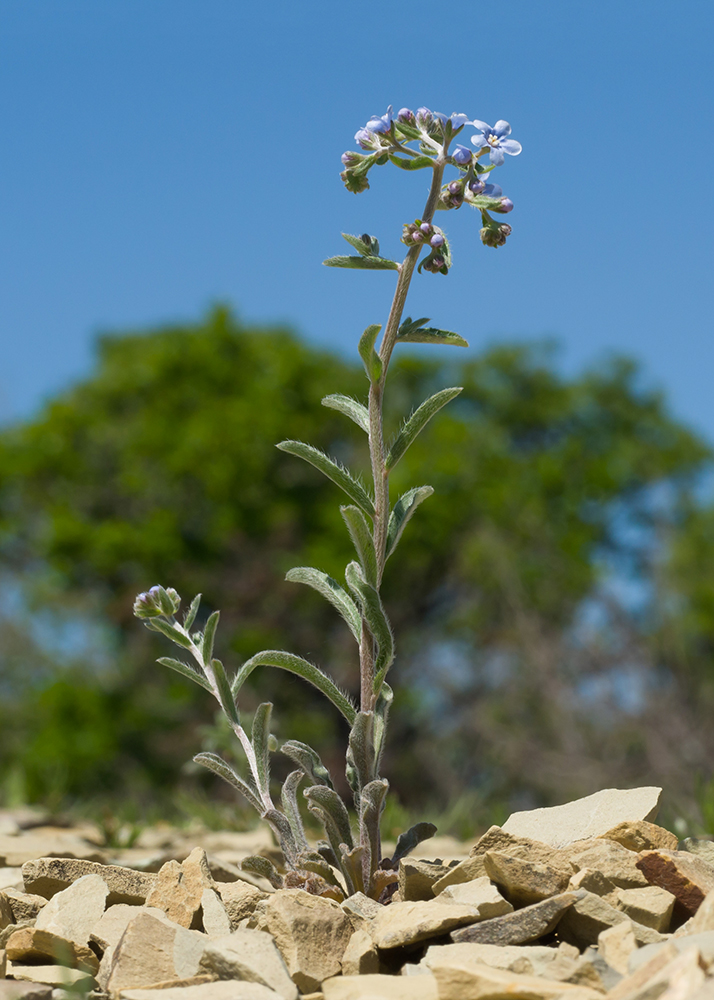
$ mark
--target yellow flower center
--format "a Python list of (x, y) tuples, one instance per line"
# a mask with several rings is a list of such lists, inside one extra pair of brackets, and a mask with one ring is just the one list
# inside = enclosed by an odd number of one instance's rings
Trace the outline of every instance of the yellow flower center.
[(499, 146), (499, 139), (496, 135), (491, 135), (488, 137), (488, 141), (491, 146), (495, 147)]

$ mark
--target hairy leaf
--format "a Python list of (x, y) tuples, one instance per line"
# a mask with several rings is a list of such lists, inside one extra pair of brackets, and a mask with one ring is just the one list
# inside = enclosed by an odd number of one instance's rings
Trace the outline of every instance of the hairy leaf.
[(399, 835), (394, 854), (391, 860), (393, 867), (397, 868), (400, 860), (411, 853), (420, 843), (434, 836), (437, 831), (437, 827), (433, 824), (428, 822), (421, 822), (416, 824), (403, 833)]
[(359, 601), (361, 612), (378, 647), (374, 665), (375, 673), (375, 691), (378, 691), (394, 658), (394, 641), (392, 631), (378, 591), (366, 581), (358, 563), (350, 562), (346, 569), (346, 582)]
[(469, 346), (468, 342), (461, 336), (453, 332), (430, 327), (416, 330), (406, 333), (400, 333), (397, 337), (397, 343), (424, 343), (450, 345), (465, 347)]
[(389, 158), (392, 163), (404, 170), (418, 170), (429, 166), (433, 166), (433, 161), (430, 157), (423, 155), (416, 155), (413, 159), (409, 159), (390, 154)]
[(260, 855), (245, 857), (241, 862), (241, 869), (266, 878), (274, 888), (278, 889), (283, 888), (284, 880), (270, 860)]
[(334, 852), (339, 857), (339, 846), (344, 843), (351, 849), (354, 845), (349, 820), (349, 816), (343, 801), (335, 791), (322, 784), (305, 789), (303, 794), (307, 800), (310, 811), (319, 816), (324, 824), (327, 835)]
[(211, 666), (215, 679), (221, 706), (229, 721), (235, 724), (239, 724), (239, 715), (234, 696), (223, 665), (221, 661), (217, 659), (212, 659)]
[(332, 394), (324, 397), (321, 401), (323, 406), (334, 409), (341, 412), (355, 422), (365, 433), (369, 434), (369, 416), (367, 408), (362, 404), (350, 397), (340, 394)]
[(265, 702), (260, 704), (256, 710), (253, 721), (251, 739), (256, 759), (259, 784), (262, 792), (267, 796), (269, 792), (270, 775), (269, 744), (272, 703)]
[(324, 572), (310, 567), (296, 567), (287, 572), (285, 579), (290, 582), (296, 582), (305, 584), (313, 588), (325, 598), (341, 615), (349, 627), (358, 644), (361, 640), (361, 627), (362, 623), (359, 611), (353, 600), (340, 584)]
[(387, 779), (374, 779), (362, 789), (360, 811), (360, 833), (361, 843), (369, 853), (368, 866), (370, 870), (378, 865), (380, 860), (380, 820), (389, 786)]
[(232, 690), (235, 697), (247, 678), (259, 666), (272, 666), (289, 671), (308, 681), (325, 695), (340, 711), (351, 725), (354, 720), (356, 710), (349, 697), (341, 691), (334, 682), (316, 666), (298, 656), (284, 651), (274, 650), (266, 650), (256, 654), (243, 664), (238, 671), (232, 683)]
[(238, 775), (230, 765), (221, 758), (212, 753), (202, 752), (193, 757), (193, 761), (206, 767), (235, 787), (263, 817), (264, 809), (258, 792), (251, 779), (245, 780)]
[(357, 716), (350, 732), (346, 756), (348, 781), (355, 795), (355, 804), (359, 809), (361, 790), (375, 778), (374, 716), (374, 712), (364, 712), (360, 711)]
[(194, 598), (184, 617), (183, 627), (188, 632), (191, 628), (194, 622), (199, 607), (202, 594), (198, 593)]
[(203, 634), (203, 639), (201, 649), (202, 655), (205, 663), (210, 663), (212, 657), (216, 630), (220, 616), (220, 611), (214, 611), (208, 618)]
[(178, 645), (190, 649), (192, 645), (191, 639), (182, 633), (178, 627), (162, 618), (158, 618), (144, 619), (144, 623), (147, 628), (161, 633)]
[(396, 261), (375, 256), (364, 257), (344, 256), (337, 255), (326, 259), (322, 262), (324, 266), (358, 269), (383, 270), (399, 270), (400, 266)]
[(419, 505), (426, 499), (434, 493), (432, 486), (422, 486), (410, 489), (398, 499), (390, 515), (387, 534), (386, 559), (394, 552), (406, 525)]
[(280, 747), (280, 751), (298, 764), (304, 773), (308, 777), (316, 784), (323, 784), (333, 789), (333, 783), (328, 770), (322, 762), (318, 754), (309, 745), (292, 740), (286, 742)]
[(289, 773), (284, 782), (281, 791), (281, 799), (283, 810), (292, 830), (294, 839), (300, 853), (307, 851), (309, 847), (305, 834), (304, 828), (297, 800), (297, 790), (305, 775), (304, 770), (296, 770)]
[(368, 257), (378, 255), (378, 248), (375, 252), (373, 238), (370, 238), (369, 243), (360, 236), (356, 236), (342, 232), (342, 236), (362, 257)]
[(463, 390), (460, 386), (442, 390), (423, 402), (404, 423), (392, 445), (386, 458), (386, 468), (392, 469), (428, 422), (440, 409), (453, 399)]
[[(344, 894), (344, 886), (341, 885), (335, 873), (330, 865), (318, 852), (306, 851), (298, 855), (296, 867), (320, 875), (327, 883), (336, 887)], [(339, 867), (336, 863), (334, 867)]]
[(388, 683), (384, 682), (381, 687), (375, 708), (374, 731), (375, 774), (379, 772), (380, 763), (384, 748), (387, 724), (389, 713), (394, 697), (392, 688)]
[(375, 349), (375, 345), (377, 337), (381, 329), (381, 324), (372, 324), (367, 327), (362, 335), (358, 344), (358, 350), (364, 364), (367, 375), (371, 382), (377, 382), (381, 377), (383, 368), (382, 361)]
[(320, 450), (302, 442), (288, 440), (280, 443), (276, 446), (281, 450), (301, 458), (311, 464), (342, 489), (350, 498), (354, 502), (370, 516), (373, 512), (373, 502), (360, 482), (353, 477), (347, 470)]
[(286, 816), (274, 808), (266, 810), (263, 818), (270, 824), (277, 838), (288, 866), (293, 868), (300, 850), (295, 840), (292, 828)]
[(213, 694), (213, 690), (210, 683), (204, 675), (199, 670), (191, 665), (170, 657), (159, 657), (157, 662), (172, 669), (194, 681), (201, 686)]
[(347, 845), (340, 845), (345, 849), (340, 854), (341, 863), (340, 867), (348, 884), (348, 888), (351, 895), (358, 892), (365, 894), (366, 887), (364, 878), (365, 858), (366, 852), (364, 846), (357, 846), (351, 849), (346, 849)]
[(376, 587), (377, 581), (377, 562), (372, 533), (363, 512), (357, 507), (349, 505), (340, 507), (340, 511), (345, 522), (359, 558), (367, 582)]

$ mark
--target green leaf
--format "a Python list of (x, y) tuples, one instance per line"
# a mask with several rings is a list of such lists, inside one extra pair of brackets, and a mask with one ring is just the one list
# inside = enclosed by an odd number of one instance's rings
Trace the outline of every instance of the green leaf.
[(404, 170), (418, 170), (427, 167), (433, 166), (433, 161), (430, 157), (423, 155), (418, 155), (411, 159), (403, 158), (392, 154), (388, 157), (392, 163)]
[(474, 195), (471, 197), (466, 199), (466, 203), (480, 210), (497, 210), (501, 208), (501, 198), (493, 198), (482, 195)]
[(321, 402), (323, 406), (339, 411), (352, 420), (369, 435), (369, 415), (367, 407), (350, 397), (340, 394), (332, 394), (323, 398)]
[(377, 562), (372, 534), (364, 514), (360, 509), (354, 506), (340, 506), (340, 511), (345, 522), (359, 558), (367, 582), (373, 586), (377, 585)]
[(304, 852), (310, 849), (306, 838), (303, 824), (297, 800), (297, 790), (305, 775), (302, 770), (296, 770), (289, 773), (284, 782), (281, 791), (281, 799), (283, 810), (292, 830), (294, 839), (300, 852)]
[(272, 703), (264, 702), (259, 705), (255, 713), (252, 727), (251, 740), (255, 754), (260, 789), (265, 794), (269, 794), (270, 769), (269, 748), (270, 726)]
[(283, 888), (284, 880), (270, 860), (260, 855), (254, 855), (243, 859), (241, 862), (241, 869), (248, 872), (264, 877), (277, 889)]
[(439, 344), (465, 347), (469, 346), (468, 342), (456, 333), (435, 328), (425, 328), (405, 333), (399, 333), (397, 337), (397, 343), (420, 343)]
[(374, 509), (372, 500), (361, 483), (357, 480), (343, 467), (317, 448), (298, 441), (286, 440), (277, 445), (278, 449), (301, 458), (316, 468), (337, 485), (349, 496), (351, 500), (371, 516)]
[(381, 377), (383, 367), (381, 359), (374, 348), (377, 337), (381, 329), (381, 324), (372, 324), (366, 328), (360, 339), (358, 346), (358, 350), (363, 362), (368, 376), (371, 382), (377, 382)]
[(206, 767), (235, 787), (262, 816), (264, 809), (257, 790), (251, 780), (247, 781), (238, 776), (231, 766), (216, 754), (203, 752), (194, 756), (193, 761)]
[(365, 894), (366, 887), (364, 881), (364, 877), (366, 848), (360, 845), (355, 847), (350, 850), (341, 852), (340, 858), (341, 860), (340, 868), (345, 878), (349, 891), (349, 895), (353, 895), (358, 892)]
[(202, 594), (197, 594), (194, 598), (184, 617), (183, 627), (188, 632), (191, 628), (194, 622), (200, 603)]
[(156, 631), (161, 633), (178, 645), (184, 648), (190, 649), (193, 645), (190, 637), (186, 635), (176, 626), (162, 618), (156, 617), (157, 618), (145, 619), (144, 624), (151, 630)]
[(345, 844), (350, 849), (354, 846), (348, 813), (343, 801), (335, 791), (322, 784), (305, 789), (303, 793), (308, 802), (308, 807), (313, 814), (318, 815), (324, 824), (328, 838), (335, 854), (339, 857), (341, 844)]
[(426, 325), (429, 321), (429, 318), (424, 317), (416, 320), (412, 320), (411, 317), (406, 317), (400, 325), (398, 332), (398, 336), (404, 335)]
[(286, 816), (274, 808), (270, 808), (265, 811), (263, 817), (272, 827), (282, 851), (288, 868), (294, 867), (299, 851), (291, 825)]
[(355, 269), (384, 270), (399, 270), (400, 266), (397, 262), (392, 260), (374, 256), (366, 257), (342, 256), (333, 256), (322, 261), (324, 266)]
[(404, 857), (408, 855), (422, 842), (433, 837), (437, 831), (437, 827), (433, 824), (428, 822), (421, 822), (416, 824), (403, 833), (399, 835), (394, 854), (391, 860), (393, 867), (398, 867), (398, 862)]
[(421, 404), (404, 423), (390, 449), (386, 459), (386, 466), (389, 470), (394, 467), (414, 440), (429, 421), (438, 411), (462, 391), (461, 387), (446, 388), (432, 396)]
[(235, 724), (239, 724), (239, 714), (231, 688), (231, 685), (227, 678), (224, 667), (221, 661), (217, 659), (212, 659), (211, 664), (216, 682), (220, 703), (229, 721)]
[(170, 657), (159, 657), (156, 662), (172, 669), (195, 682), (213, 694), (213, 690), (210, 683), (204, 675), (200, 671), (189, 664), (187, 664)]
[(355, 803), (359, 809), (361, 789), (375, 778), (374, 712), (359, 712), (350, 732), (346, 757), (348, 781), (355, 795)]
[(320, 875), (326, 882), (338, 888), (344, 893), (345, 886), (341, 885), (335, 873), (328, 862), (324, 859), (317, 852), (306, 850), (299, 855), (297, 859), (297, 868), (305, 870)]
[(398, 122), (396, 126), (398, 132), (405, 136), (409, 140), (417, 140), (422, 138), (422, 134), (419, 129), (407, 123)]
[(268, 650), (256, 654), (243, 664), (237, 673), (232, 683), (232, 692), (235, 697), (249, 675), (259, 666), (273, 666), (298, 675), (312, 684), (326, 696), (339, 710), (351, 726), (355, 720), (356, 710), (349, 697), (340, 690), (331, 678), (322, 672), (319, 668), (298, 656), (284, 651)]
[(204, 630), (201, 651), (205, 663), (209, 663), (212, 657), (216, 630), (220, 616), (220, 611), (215, 611), (209, 616)]
[(390, 516), (387, 533), (386, 559), (392, 554), (400, 539), (406, 525), (418, 506), (434, 492), (431, 486), (413, 487), (402, 495), (395, 504)]
[(387, 779), (375, 779), (362, 789), (360, 812), (360, 839), (364, 846), (366, 840), (369, 847), (370, 857), (369, 870), (379, 867), (380, 839), (379, 833), (381, 816), (389, 786)]
[(379, 256), (379, 245), (378, 240), (374, 237), (368, 236), (369, 242), (361, 237), (348, 234), (342, 233), (342, 237), (355, 249), (364, 257)]
[(289, 570), (285, 577), (286, 581), (302, 583), (312, 587), (336, 608), (347, 624), (358, 644), (361, 642), (361, 636), (362, 620), (358, 609), (353, 600), (340, 584), (327, 574), (311, 567), (297, 567)]
[(298, 764), (307, 777), (316, 784), (324, 784), (332, 789), (333, 785), (329, 772), (321, 760), (317, 752), (308, 745), (297, 741), (292, 740), (286, 742), (280, 747), (280, 751)]
[(384, 682), (381, 687), (375, 708), (374, 731), (375, 771), (378, 773), (385, 742), (386, 731), (389, 713), (394, 697), (393, 691), (391, 687), (388, 683)]
[(366, 581), (358, 563), (350, 562), (346, 569), (346, 582), (359, 601), (361, 612), (378, 647), (374, 665), (375, 673), (375, 691), (378, 691), (394, 658), (394, 641), (392, 632), (377, 589)]

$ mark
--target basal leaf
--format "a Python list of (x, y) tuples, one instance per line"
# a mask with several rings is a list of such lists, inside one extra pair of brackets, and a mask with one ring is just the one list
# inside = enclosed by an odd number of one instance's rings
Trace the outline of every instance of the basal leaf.
[(241, 869), (248, 872), (261, 876), (269, 881), (274, 888), (278, 889), (282, 888), (284, 884), (284, 880), (270, 860), (260, 855), (245, 857), (241, 862)]
[(251, 735), (251, 740), (256, 760), (256, 764), (261, 791), (265, 794), (269, 794), (270, 770), (269, 750), (270, 736), (270, 723), (273, 704), (267, 702), (259, 704), (254, 716)]
[(353, 600), (340, 584), (327, 574), (311, 567), (297, 567), (290, 570), (286, 575), (286, 581), (302, 583), (312, 587), (334, 606), (346, 622), (359, 645), (361, 639), (362, 620), (358, 609)]
[(373, 512), (373, 502), (362, 484), (357, 480), (342, 466), (318, 449), (302, 442), (288, 440), (280, 443), (276, 446), (281, 450), (301, 458), (316, 468), (337, 485), (362, 509), (371, 516)]
[(395, 852), (391, 860), (393, 865), (398, 867), (398, 862), (404, 857), (412, 853), (415, 848), (422, 842), (433, 837), (437, 831), (437, 827), (433, 824), (428, 822), (421, 822), (416, 824), (398, 836)]
[(432, 396), (421, 404), (404, 423), (390, 449), (386, 459), (386, 467), (389, 469), (393, 468), (428, 422), (439, 410), (462, 391), (461, 387), (446, 388)]

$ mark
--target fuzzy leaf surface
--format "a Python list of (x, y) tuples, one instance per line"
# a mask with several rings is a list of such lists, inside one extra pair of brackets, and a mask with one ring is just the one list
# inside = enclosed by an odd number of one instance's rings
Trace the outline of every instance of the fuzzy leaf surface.
[(290, 582), (296, 582), (305, 584), (313, 588), (325, 598), (340, 614), (346, 622), (358, 644), (361, 639), (361, 617), (358, 609), (353, 600), (340, 584), (324, 572), (310, 567), (296, 567), (287, 572), (285, 579)]
[(343, 801), (335, 791), (322, 784), (305, 789), (304, 795), (308, 802), (308, 808), (317, 815), (321, 815), (333, 850), (338, 857), (340, 853), (339, 848), (340, 844), (346, 844), (350, 849), (354, 846), (348, 813)]
[(170, 657), (159, 657), (157, 662), (172, 669), (193, 681), (212, 693), (212, 688), (210, 683), (204, 675), (196, 668), (188, 664)]
[(187, 632), (190, 630), (195, 620), (200, 604), (201, 597), (200, 593), (195, 596), (184, 617), (183, 626)]
[(378, 649), (374, 664), (375, 676), (375, 691), (378, 691), (385, 676), (394, 659), (394, 640), (391, 628), (378, 591), (366, 581), (358, 563), (352, 562), (346, 567), (346, 580), (350, 589), (358, 599), (361, 612), (373, 637), (377, 643)]
[(328, 770), (315, 750), (308, 745), (300, 742), (291, 740), (283, 744), (280, 748), (280, 752), (284, 754), (297, 763), (307, 777), (316, 784), (322, 784), (333, 789), (333, 783)]
[(400, 265), (395, 261), (388, 259), (375, 256), (364, 257), (344, 256), (338, 255), (326, 259), (322, 262), (324, 266), (356, 269), (373, 270), (399, 270)]
[(428, 822), (421, 822), (416, 824), (398, 836), (395, 852), (392, 859), (392, 864), (398, 867), (398, 862), (404, 857), (412, 853), (415, 848), (422, 842), (433, 837), (437, 831), (437, 827), (433, 824)]
[(371, 382), (375, 382), (380, 379), (382, 372), (382, 361), (375, 349), (375, 345), (377, 337), (381, 329), (381, 324), (371, 324), (366, 328), (359, 341), (358, 346), (358, 351), (363, 362), (368, 376)]
[(203, 634), (203, 638), (201, 650), (203, 658), (205, 663), (210, 663), (213, 653), (215, 635), (220, 615), (220, 611), (214, 611), (208, 618)]
[(212, 659), (211, 664), (215, 679), (221, 706), (229, 721), (235, 724), (239, 724), (239, 715), (234, 696), (223, 665), (221, 661), (217, 659)]
[(435, 414), (462, 391), (462, 387), (453, 387), (442, 390), (423, 402), (404, 423), (390, 449), (386, 459), (386, 467), (392, 470), (411, 444)]
[(306, 838), (303, 824), (297, 800), (297, 791), (305, 775), (304, 770), (296, 770), (289, 773), (284, 782), (281, 791), (281, 801), (285, 816), (289, 823), (292, 830), (294, 839), (301, 853), (309, 850), (309, 846)]
[(339, 411), (352, 420), (366, 433), (369, 434), (369, 416), (367, 408), (362, 404), (350, 397), (340, 394), (332, 394), (324, 397), (321, 401), (323, 406)]
[(462, 337), (456, 333), (435, 328), (429, 327), (398, 334), (396, 343), (422, 343), (447, 345), (465, 347), (469, 346), (468, 342)]
[(413, 158), (408, 158), (400, 157), (394, 154), (390, 154), (389, 158), (391, 162), (400, 168), (409, 171), (422, 169), (426, 167), (433, 166), (433, 161), (430, 157), (423, 155), (418, 155)]
[(255, 713), (252, 727), (251, 740), (255, 754), (257, 768), (261, 791), (266, 794), (269, 790), (270, 772), (269, 748), (270, 738), (270, 723), (273, 704), (265, 702), (259, 705)]
[(377, 562), (372, 533), (363, 512), (354, 505), (341, 506), (340, 510), (355, 548), (366, 579), (372, 586), (376, 586), (377, 576)]
[(274, 888), (278, 889), (282, 888), (284, 883), (282, 877), (269, 859), (258, 855), (254, 855), (243, 859), (241, 863), (241, 869), (266, 878)]
[(311, 683), (327, 697), (340, 711), (351, 726), (356, 714), (356, 710), (349, 697), (338, 688), (334, 681), (313, 664), (294, 654), (277, 650), (266, 650), (256, 654), (243, 664), (237, 672), (232, 684), (233, 693), (235, 697), (249, 675), (259, 666), (271, 666), (286, 670), (299, 676)]
[(396, 548), (405, 527), (419, 505), (426, 499), (434, 493), (432, 486), (413, 487), (402, 495), (395, 504), (389, 519), (387, 535), (386, 558), (390, 556)]
[(202, 752), (193, 757), (193, 761), (206, 767), (235, 787), (262, 816), (264, 811), (258, 792), (253, 783), (242, 779), (226, 761), (212, 753)]
[(352, 234), (342, 233), (342, 236), (361, 256), (366, 257), (374, 256), (375, 254), (374, 247), (371, 239), (369, 243), (368, 243), (359, 236), (351, 235)]
[(369, 515), (373, 514), (373, 502), (360, 482), (355, 479), (347, 470), (320, 450), (302, 442), (287, 440), (276, 445), (280, 450), (301, 458), (316, 468), (343, 490), (350, 498), (355, 503)]
[(190, 649), (192, 645), (191, 639), (182, 633), (178, 627), (167, 621), (162, 618), (155, 618), (147, 619), (143, 622), (147, 628), (161, 633), (178, 645), (184, 648)]

